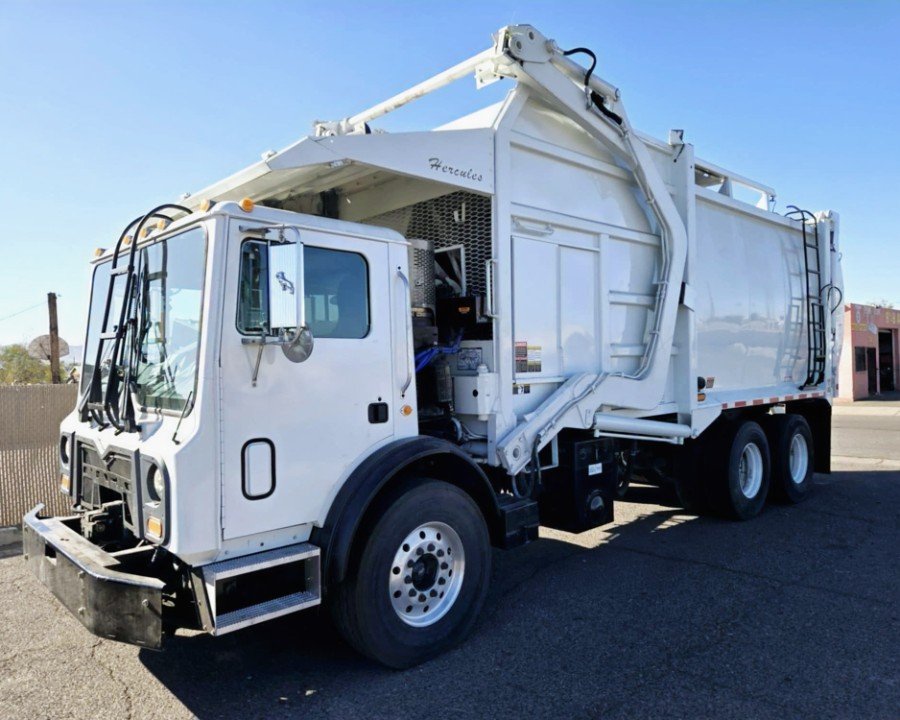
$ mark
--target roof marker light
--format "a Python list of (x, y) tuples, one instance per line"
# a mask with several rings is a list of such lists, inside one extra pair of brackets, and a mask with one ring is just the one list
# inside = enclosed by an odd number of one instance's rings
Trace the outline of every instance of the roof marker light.
[(245, 197), (240, 201), (239, 205), (242, 210), (249, 213), (254, 209), (255, 204), (251, 198)]

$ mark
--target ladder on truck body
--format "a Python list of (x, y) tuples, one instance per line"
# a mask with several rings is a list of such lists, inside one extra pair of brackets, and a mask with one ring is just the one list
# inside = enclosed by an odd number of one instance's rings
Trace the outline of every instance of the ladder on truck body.
[[(826, 330), (825, 304), (822, 298), (822, 271), (820, 257), (820, 236), (818, 223), (814, 215), (808, 211), (799, 209), (795, 206), (788, 206), (787, 217), (793, 217), (801, 222), (804, 265), (806, 280), (807, 369), (807, 374), (802, 387), (813, 387), (822, 383), (825, 378), (827, 345)], [(807, 229), (807, 223), (813, 223), (814, 231), (810, 234)]]

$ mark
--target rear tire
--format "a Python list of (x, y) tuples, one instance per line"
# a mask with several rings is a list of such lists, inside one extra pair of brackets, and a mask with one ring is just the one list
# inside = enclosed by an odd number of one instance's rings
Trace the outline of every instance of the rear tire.
[(806, 419), (802, 415), (792, 414), (770, 416), (766, 429), (771, 449), (772, 461), (772, 473), (770, 494), (773, 499), (794, 504), (799, 503), (807, 497), (811, 488), (814, 469), (814, 448), (812, 434)]
[(361, 551), (346, 580), (335, 589), (331, 604), (334, 620), (343, 637), (361, 653), (387, 666), (398, 669), (411, 667), (439, 654), (462, 640), (472, 628), (486, 597), (491, 569), (491, 552), (488, 531), (480, 509), (470, 496), (457, 487), (442, 481), (422, 479), (407, 487), (377, 511), (377, 520), (360, 534)]
[(713, 505), (719, 513), (738, 520), (748, 520), (758, 515), (764, 505), (768, 492), (770, 480), (770, 468), (769, 445), (766, 435), (758, 423), (750, 420), (745, 420), (727, 428), (723, 434), (720, 456), (715, 468), (714, 476), (710, 477)]

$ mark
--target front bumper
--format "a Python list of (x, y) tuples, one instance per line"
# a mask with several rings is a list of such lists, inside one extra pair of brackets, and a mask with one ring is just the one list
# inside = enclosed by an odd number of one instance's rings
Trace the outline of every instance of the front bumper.
[(32, 571), (69, 611), (73, 613), (87, 629), (98, 636), (158, 650), (162, 644), (162, 594), (164, 583), (156, 578), (128, 573), (115, 569), (121, 564), (117, 558), (93, 544), (67, 525), (64, 518), (42, 518), (38, 516), (44, 505), (39, 504), (23, 518), (23, 545), (24, 557)]

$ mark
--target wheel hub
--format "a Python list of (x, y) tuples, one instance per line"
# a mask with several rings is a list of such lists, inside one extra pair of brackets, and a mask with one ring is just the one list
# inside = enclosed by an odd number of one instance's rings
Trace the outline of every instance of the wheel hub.
[(748, 499), (754, 499), (759, 492), (762, 484), (763, 470), (762, 452), (756, 444), (751, 442), (743, 448), (738, 469), (738, 476), (741, 493)]
[(413, 565), (411, 572), (412, 584), (415, 589), (421, 591), (431, 589), (437, 582), (439, 568), (439, 564), (436, 556), (430, 553), (427, 553), (419, 558)]
[(390, 569), (388, 589), (393, 609), (403, 622), (414, 627), (428, 626), (440, 620), (452, 607), (461, 589), (465, 566), (464, 548), (458, 534), (448, 524), (437, 522), (431, 522), (421, 525), (407, 535), (396, 552)]
[(802, 484), (806, 477), (808, 469), (809, 459), (809, 452), (807, 442), (803, 435), (797, 433), (792, 437), (789, 450), (789, 455), (788, 459), (790, 476), (792, 482), (797, 485)]

